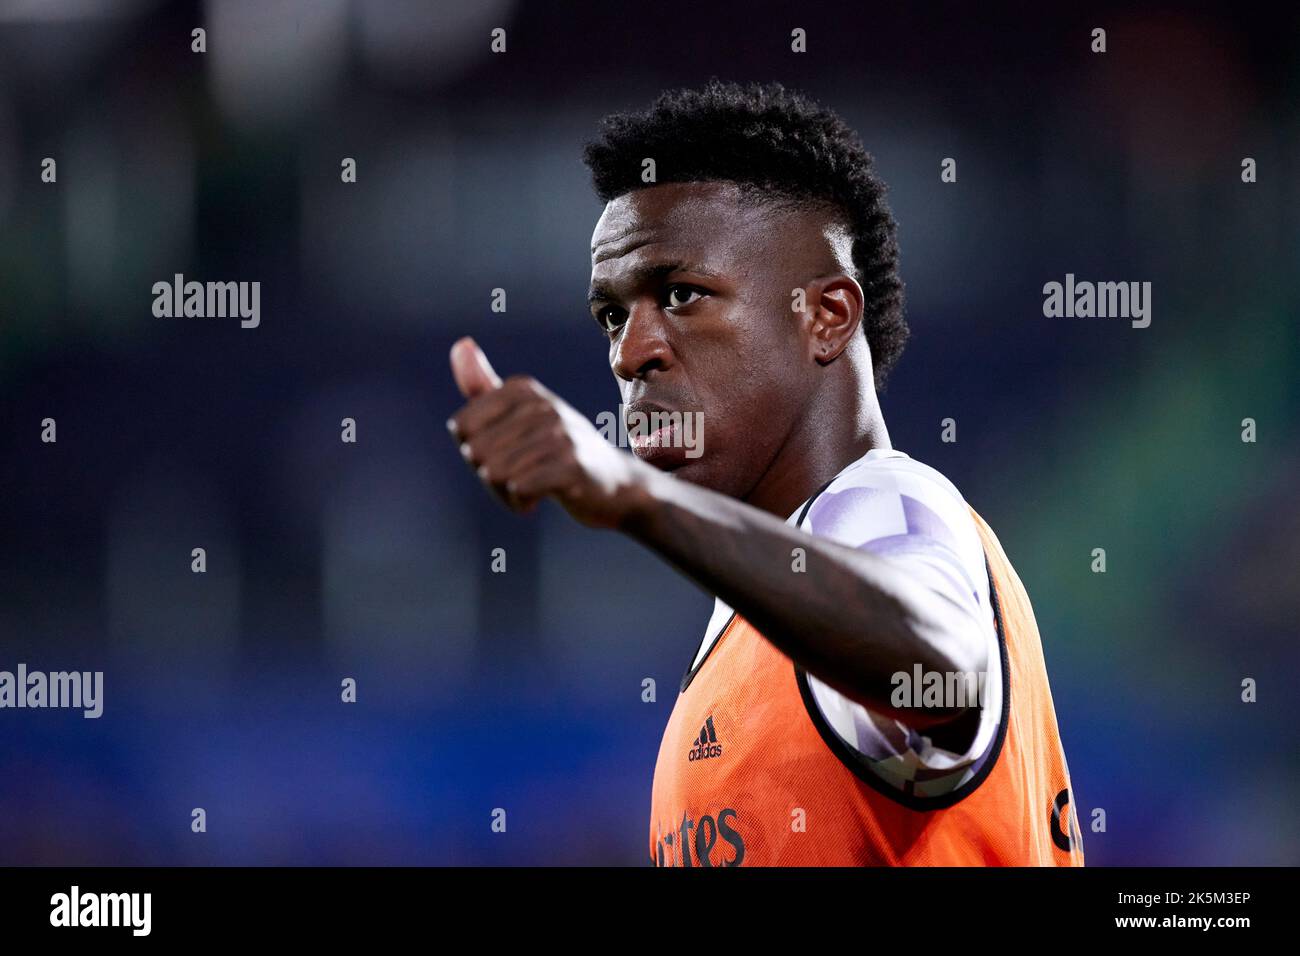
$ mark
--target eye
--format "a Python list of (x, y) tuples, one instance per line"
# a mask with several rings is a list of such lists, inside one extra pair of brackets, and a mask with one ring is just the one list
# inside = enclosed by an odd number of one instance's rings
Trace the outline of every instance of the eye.
[(596, 322), (608, 333), (613, 333), (623, 324), (626, 318), (621, 309), (614, 306), (606, 306), (597, 311)]
[(689, 285), (675, 284), (668, 287), (667, 300), (669, 307), (680, 308), (691, 304), (703, 296), (699, 290)]

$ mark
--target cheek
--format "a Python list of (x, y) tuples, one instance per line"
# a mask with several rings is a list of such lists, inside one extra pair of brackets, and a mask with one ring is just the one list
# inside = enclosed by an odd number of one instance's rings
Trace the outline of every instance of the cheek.
[(705, 449), (720, 453), (726, 460), (728, 469), (740, 474), (747, 474), (755, 463), (766, 464), (788, 430), (788, 415), (783, 396), (764, 379), (758, 369), (721, 389), (711, 393), (705, 420)]
[(715, 440), (737, 458), (762, 457), (783, 435), (790, 418), (792, 373), (799, 358), (792, 314), (788, 318), (770, 306), (761, 309), (756, 302), (743, 303), (691, 344), (690, 380), (706, 414), (705, 430), (712, 428)]

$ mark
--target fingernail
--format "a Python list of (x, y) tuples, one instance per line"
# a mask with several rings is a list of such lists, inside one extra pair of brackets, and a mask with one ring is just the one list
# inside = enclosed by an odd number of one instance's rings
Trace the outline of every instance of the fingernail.
[(460, 452), (463, 458), (468, 461), (471, 456), (471, 449), (468, 443), (461, 443), (459, 447)]
[(447, 429), (450, 433), (454, 435), (456, 430), (455, 423), (453, 419), (449, 418), (446, 422)]

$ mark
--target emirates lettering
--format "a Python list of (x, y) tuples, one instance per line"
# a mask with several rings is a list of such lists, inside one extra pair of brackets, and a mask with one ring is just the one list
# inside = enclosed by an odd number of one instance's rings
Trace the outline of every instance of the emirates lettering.
[(742, 865), (745, 854), (744, 839), (732, 823), (737, 821), (736, 810), (724, 807), (715, 817), (706, 813), (697, 821), (691, 819), (689, 812), (685, 813), (677, 829), (661, 837), (657, 845), (656, 866), (707, 867), (729, 867)]

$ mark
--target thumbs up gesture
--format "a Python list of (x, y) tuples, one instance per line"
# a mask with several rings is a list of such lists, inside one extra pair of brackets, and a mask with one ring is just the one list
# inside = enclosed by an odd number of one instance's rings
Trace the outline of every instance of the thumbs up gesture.
[(448, 429), (463, 455), (484, 483), (512, 510), (528, 513), (542, 497), (553, 497), (581, 523), (595, 527), (619, 527), (640, 499), (639, 492), (656, 470), (608, 443), (588, 420), (530, 376), (512, 376), (502, 381), (474, 340), (466, 336), (453, 345), (450, 356), (453, 377), (467, 403), (448, 419)]
[(463, 397), (471, 399), (502, 386), (502, 381), (492, 368), (485, 355), (472, 338), (466, 337), (457, 341), (453, 346), (450, 357), (454, 379)]

